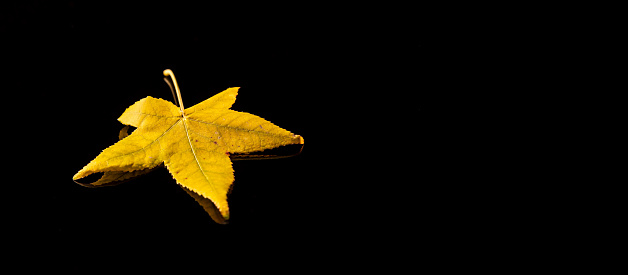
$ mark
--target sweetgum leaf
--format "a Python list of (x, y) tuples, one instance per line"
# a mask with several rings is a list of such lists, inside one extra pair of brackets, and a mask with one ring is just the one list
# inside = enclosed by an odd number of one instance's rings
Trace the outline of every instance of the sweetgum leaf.
[(238, 88), (230, 88), (196, 105), (182, 111), (171, 102), (149, 96), (133, 104), (118, 119), (121, 123), (138, 128), (128, 135), (125, 127), (120, 133), (121, 140), (105, 150), (72, 177), (75, 181), (94, 173), (104, 173), (99, 180), (90, 184), (81, 184), (93, 187), (107, 185), (146, 173), (163, 163), (177, 182), (198, 201), (216, 222), (225, 223), (229, 218), (229, 208), (227, 202), (227, 195), (234, 180), (233, 168), (229, 155), (233, 153), (244, 154), (291, 144), (304, 144), (303, 138), (277, 126), (262, 118), (249, 113), (234, 111), (230, 109), (236, 99)]

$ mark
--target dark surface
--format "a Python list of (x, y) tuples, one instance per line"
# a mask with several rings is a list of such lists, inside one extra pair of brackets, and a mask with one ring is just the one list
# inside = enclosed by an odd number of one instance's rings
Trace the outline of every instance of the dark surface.
[[(8, 93), (4, 93), (8, 116), (22, 118), (9, 120), (6, 135), (13, 135), (20, 152), (12, 156), (11, 172), (22, 174), (2, 195), (10, 198), (10, 225), (20, 242), (15, 254), (19, 259), (45, 259), (47, 267), (78, 270), (115, 269), (124, 265), (141, 270), (165, 267), (186, 268), (210, 272), (217, 267), (277, 267), (289, 263), (302, 267), (323, 269), (359, 255), (371, 257), (400, 243), (404, 247), (416, 245), (418, 231), (426, 234), (423, 244), (434, 241), (435, 206), (428, 206), (435, 188), (423, 184), (418, 199), (412, 195), (415, 179), (399, 177), (398, 170), (421, 168), (425, 161), (404, 161), (392, 153), (406, 152), (403, 156), (417, 157), (421, 136), (421, 117), (407, 125), (404, 121), (416, 117), (431, 83), (429, 54), (423, 51), (421, 26), (402, 8), (356, 10), (342, 7), (294, 7), (293, 13), (269, 5), (158, 6), (129, 6), (124, 3), (95, 4), (86, 1), (10, 3), (0, 10), (2, 45), (8, 47), (2, 59)], [(171, 68), (177, 76), (185, 106), (190, 107), (229, 87), (241, 87), (233, 109), (253, 113), (305, 138), (303, 154), (288, 159), (234, 162), (235, 185), (229, 199), (232, 219), (228, 225), (216, 225), (198, 204), (181, 189), (164, 168), (118, 186), (92, 189), (81, 187), (70, 178), (102, 150), (115, 142), (122, 125), (116, 120), (128, 106), (149, 95), (172, 101), (170, 90), (163, 80), (162, 70)], [(391, 265), (417, 255), (396, 256)], [(412, 85), (401, 85), (406, 79), (417, 79)], [(403, 127), (386, 127), (401, 122)]]

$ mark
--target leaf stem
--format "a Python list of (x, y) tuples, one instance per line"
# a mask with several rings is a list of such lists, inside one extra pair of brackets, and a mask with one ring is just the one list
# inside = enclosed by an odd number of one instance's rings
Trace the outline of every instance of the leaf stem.
[(164, 76), (169, 76), (172, 78), (177, 95), (180, 109), (181, 109), (181, 113), (184, 117), (185, 116), (184, 111), (185, 108), (184, 107), (181, 96), (180, 90), (173, 72), (169, 69), (167, 69), (163, 71)]
[(176, 106), (179, 107), (179, 105), (176, 94), (173, 87), (172, 83), (169, 79), (168, 77), (163, 77), (164, 81), (166, 82), (170, 89), (173, 97), (173, 100)]

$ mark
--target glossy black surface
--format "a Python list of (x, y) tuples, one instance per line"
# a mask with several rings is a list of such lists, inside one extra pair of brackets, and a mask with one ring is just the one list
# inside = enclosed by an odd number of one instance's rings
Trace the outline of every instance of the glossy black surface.
[[(395, 244), (415, 244), (415, 237), (401, 238), (418, 218), (433, 221), (430, 212), (414, 212), (416, 201), (411, 191), (396, 192), (415, 186), (413, 180), (397, 176), (399, 159), (388, 152), (406, 151), (416, 157), (417, 140), (408, 140), (421, 126), (387, 127), (389, 122), (405, 121), (420, 109), (411, 99), (421, 101), (422, 93), (415, 88), (429, 89), (420, 44), (421, 32), (413, 27), (414, 17), (395, 7), (389, 12), (372, 8), (373, 13), (342, 7), (296, 6), (288, 12), (283, 5), (237, 3), (190, 6), (177, 4), (167, 6), (83, 1), (15, 1), (0, 9), (3, 50), (3, 94), (7, 120), (3, 134), (10, 138), (7, 174), (3, 196), (7, 198), (8, 238), (16, 238), (15, 257), (42, 265), (28, 267), (84, 271), (95, 269), (118, 270), (125, 269), (160, 271), (163, 266), (211, 273), (216, 267), (231, 268), (284, 267), (292, 263), (306, 271), (343, 263), (351, 267), (352, 253), (372, 257), (382, 244), (384, 252)], [(73, 182), (71, 177), (102, 150), (117, 141), (121, 124), (116, 120), (128, 106), (148, 95), (172, 101), (170, 90), (162, 78), (164, 68), (175, 71), (185, 106), (192, 106), (229, 87), (242, 87), (232, 109), (256, 114), (306, 139), (302, 154), (286, 159), (234, 162), (235, 184), (229, 199), (231, 218), (229, 225), (217, 225), (190, 196), (183, 192), (164, 168), (117, 186), (88, 189)], [(418, 79), (414, 86), (400, 85), (406, 79)], [(405, 162), (416, 170), (422, 165)], [(398, 147), (402, 143), (415, 144), (405, 148)], [(429, 193), (432, 187), (420, 187)]]

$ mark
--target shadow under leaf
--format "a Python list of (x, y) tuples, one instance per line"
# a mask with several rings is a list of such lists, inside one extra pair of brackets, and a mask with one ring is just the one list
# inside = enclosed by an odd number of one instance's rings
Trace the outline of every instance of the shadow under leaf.
[[(147, 174), (160, 167), (164, 167), (163, 164), (155, 167), (141, 170), (131, 171), (108, 171), (99, 173), (95, 173), (82, 179), (81, 182), (75, 180), (73, 181), (82, 186), (92, 188), (114, 186), (128, 181), (134, 178)], [(278, 148), (266, 150), (258, 152), (243, 154), (232, 154), (229, 156), (232, 161), (245, 160), (280, 159), (295, 156), (300, 154), (303, 148), (303, 143), (296, 145), (290, 145)], [(211, 200), (204, 197), (181, 185), (179, 185), (182, 189), (196, 201), (209, 215), (216, 223), (223, 224), (227, 224), (228, 220), (223, 217), (217, 207)], [(129, 126), (125, 126), (120, 130), (119, 137), (120, 140), (128, 136), (128, 132)]]

